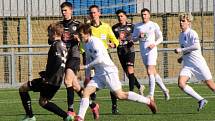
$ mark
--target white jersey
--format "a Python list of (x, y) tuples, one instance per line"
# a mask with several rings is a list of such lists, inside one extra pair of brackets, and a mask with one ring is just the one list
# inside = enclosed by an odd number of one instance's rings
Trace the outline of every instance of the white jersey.
[(201, 48), (198, 35), (195, 31), (189, 28), (185, 32), (181, 32), (179, 36), (179, 41), (181, 48), (185, 48), (195, 45), (193, 44), (197, 45), (198, 49), (191, 51), (187, 52), (183, 52), (183, 61), (184, 59), (183, 64), (185, 66), (196, 66), (204, 64), (206, 64), (205, 60), (201, 53)]
[[(156, 65), (157, 55), (157, 46), (156, 46), (152, 49), (148, 49), (149, 45), (153, 44), (157, 45), (163, 41), (162, 33), (158, 24), (151, 21), (150, 21), (146, 23), (137, 23), (134, 28), (134, 30), (132, 36), (133, 40), (139, 40), (139, 42), (141, 53), (142, 58), (145, 65)], [(144, 36), (140, 38), (140, 35), (141, 33), (145, 35)]]
[(86, 61), (87, 71), (87, 76), (89, 76), (89, 72), (91, 67), (93, 67), (95, 70), (95, 75), (103, 75), (114, 72), (118, 73), (118, 71), (115, 65), (111, 59), (107, 51), (107, 50), (99, 38), (98, 38), (91, 36), (88, 42), (86, 43), (85, 44)]
[[(183, 51), (183, 67), (180, 73), (180, 76), (187, 76), (191, 78), (192, 75), (196, 75), (194, 76), (199, 80), (207, 80), (212, 79), (212, 76), (208, 66), (203, 56), (202, 56), (200, 44), (199, 40), (198, 35), (195, 31), (189, 28), (185, 32), (181, 32), (179, 36), (179, 42), (182, 49), (186, 49), (188, 50), (187, 51)], [(194, 46), (197, 48), (193, 50), (192, 49), (188, 49), (187, 48), (191, 47)]]

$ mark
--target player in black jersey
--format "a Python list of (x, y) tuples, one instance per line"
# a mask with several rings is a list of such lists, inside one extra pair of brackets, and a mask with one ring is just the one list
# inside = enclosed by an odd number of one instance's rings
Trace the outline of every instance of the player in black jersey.
[(74, 113), (73, 105), (74, 99), (74, 90), (77, 92), (80, 97), (81, 97), (82, 88), (81, 87), (77, 79), (77, 74), (79, 70), (80, 66), (80, 53), (79, 46), (78, 35), (77, 30), (81, 24), (81, 22), (77, 21), (72, 18), (73, 7), (71, 3), (69, 2), (63, 2), (60, 7), (62, 12), (63, 20), (59, 22), (64, 26), (64, 33), (62, 39), (67, 46), (68, 50), (68, 56), (66, 64), (65, 77), (64, 81), (67, 91), (68, 112), (68, 114), (72, 115), (76, 115)]
[(131, 39), (131, 33), (132, 35), (134, 25), (131, 23), (127, 22), (127, 16), (125, 11), (121, 10), (117, 10), (116, 13), (116, 14), (118, 18), (119, 23), (116, 24), (112, 26), (112, 29), (116, 37), (119, 41), (119, 45), (117, 48), (117, 53), (121, 64), (123, 69), (127, 76), (129, 80), (129, 90), (132, 91), (134, 90), (134, 84), (139, 90), (139, 94), (143, 95), (144, 85), (140, 85), (140, 84), (137, 80), (134, 74), (134, 68), (135, 54), (133, 41)]
[(25, 109), (26, 115), (23, 121), (27, 121), (31, 120), (32, 121), (36, 121), (36, 119), (33, 113), (31, 106), (31, 99), (29, 93), (28, 94), (29, 91), (40, 92), (39, 104), (44, 108), (56, 114), (64, 119), (64, 121), (70, 121), (74, 118), (70, 116), (63, 110), (55, 104), (51, 102), (49, 102), (54, 96), (60, 87), (63, 80), (64, 73), (66, 61), (67, 52), (66, 45), (62, 42), (61, 38), (64, 30), (62, 25), (58, 23), (52, 23), (48, 28), (49, 44), (50, 42), (51, 46), (48, 53), (48, 58), (46, 68), (46, 70), (39, 73), (41, 77), (39, 78), (33, 79), (32, 81), (28, 81), (23, 84), (19, 89), (19, 93), (21, 98), (24, 109)]

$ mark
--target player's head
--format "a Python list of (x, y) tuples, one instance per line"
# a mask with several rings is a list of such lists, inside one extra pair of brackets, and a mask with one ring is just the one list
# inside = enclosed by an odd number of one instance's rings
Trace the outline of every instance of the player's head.
[(61, 38), (64, 32), (64, 28), (62, 24), (58, 23), (53, 23), (49, 25), (47, 29), (48, 33), (49, 41), (51, 41), (57, 38)]
[(98, 21), (101, 15), (100, 10), (100, 8), (96, 5), (91, 5), (89, 8), (89, 14), (93, 22), (94, 21)]
[(78, 30), (80, 37), (82, 41), (87, 42), (89, 38), (92, 34), (91, 25), (89, 24), (82, 24), (79, 28)]
[(144, 23), (148, 22), (150, 19), (150, 10), (146, 8), (143, 8), (141, 11), (141, 17)]
[(191, 13), (182, 13), (179, 15), (180, 27), (182, 30), (183, 31), (184, 31), (188, 28), (191, 27), (191, 23), (193, 20), (193, 15), (192, 17)]
[(71, 19), (73, 11), (73, 5), (69, 2), (64, 2), (60, 5), (61, 9), (62, 15), (65, 20), (67, 20)]
[(127, 15), (125, 11), (120, 9), (121, 10), (117, 10), (116, 13), (117, 17), (119, 22), (123, 24), (124, 23), (126, 23), (127, 19)]

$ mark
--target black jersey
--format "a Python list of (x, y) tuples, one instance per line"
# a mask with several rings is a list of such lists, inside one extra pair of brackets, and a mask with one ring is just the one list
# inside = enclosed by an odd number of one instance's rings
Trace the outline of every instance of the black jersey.
[(52, 44), (49, 50), (48, 54), (48, 58), (46, 67), (45, 76), (45, 81), (51, 85), (60, 86), (63, 80), (63, 76), (65, 67), (67, 53), (67, 49), (65, 43), (64, 43), (60, 40), (55, 40)]
[(62, 39), (65, 44), (66, 44), (67, 48), (69, 48), (69, 57), (76, 57), (80, 58), (79, 42), (76, 40), (75, 40), (73, 35), (76, 34), (77, 34), (77, 29), (80, 27), (81, 23), (81, 22), (75, 20), (69, 19), (71, 20), (64, 20), (59, 22), (64, 26), (64, 33)]
[(133, 42), (131, 40), (132, 33), (134, 28), (134, 25), (131, 23), (126, 23), (126, 25), (121, 25), (121, 23), (118, 23), (114, 25), (113, 24), (112, 29), (113, 31), (117, 39), (118, 39), (121, 33), (124, 33), (125, 35), (125, 36), (124, 40), (120, 41), (119, 44), (118, 49), (124, 49), (128, 51), (134, 51)]

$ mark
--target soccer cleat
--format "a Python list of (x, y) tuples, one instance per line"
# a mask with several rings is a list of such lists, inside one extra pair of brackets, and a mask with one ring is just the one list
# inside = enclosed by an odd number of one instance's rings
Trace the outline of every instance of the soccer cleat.
[(67, 115), (75, 117), (76, 115), (77, 114), (73, 111), (67, 111)]
[(21, 121), (36, 121), (36, 120), (35, 116), (34, 116), (30, 118), (29, 116), (25, 116)]
[(139, 94), (143, 96), (144, 94), (145, 86), (144, 85), (140, 85), (140, 88), (138, 90)]
[(91, 110), (93, 114), (94, 119), (97, 120), (99, 119), (99, 105), (97, 103), (96, 106), (93, 108)]
[(116, 105), (112, 106), (112, 114), (114, 115), (118, 115), (119, 113), (119, 112)]
[(205, 99), (203, 99), (198, 102), (199, 104), (199, 106), (197, 110), (198, 111), (202, 110), (204, 108), (208, 101)]
[(165, 100), (167, 101), (170, 100), (169, 90), (167, 89), (168, 90), (164, 91)]
[(66, 121), (73, 121), (74, 120), (74, 116), (69, 115), (63, 120)]
[(150, 103), (146, 105), (149, 107), (153, 114), (156, 114), (157, 110), (157, 107), (155, 102), (153, 102), (155, 101), (149, 98), (150, 99)]
[(74, 121), (85, 121), (79, 116), (75, 116), (75, 117)]

